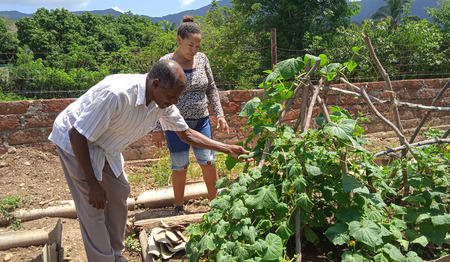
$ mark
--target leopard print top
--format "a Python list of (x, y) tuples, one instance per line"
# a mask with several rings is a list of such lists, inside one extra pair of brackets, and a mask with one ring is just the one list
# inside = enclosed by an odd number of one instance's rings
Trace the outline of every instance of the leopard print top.
[[(179, 97), (177, 106), (184, 119), (200, 119), (209, 116), (208, 106), (208, 102), (211, 103), (212, 108), (216, 117), (224, 116), (223, 110), (221, 104), (218, 90), (215, 83), (208, 58), (204, 53), (198, 52), (195, 56), (196, 67), (189, 70), (184, 70), (186, 77), (186, 91)], [(160, 60), (173, 60), (172, 54), (167, 54), (160, 58)], [(162, 131), (159, 122), (154, 131)]]

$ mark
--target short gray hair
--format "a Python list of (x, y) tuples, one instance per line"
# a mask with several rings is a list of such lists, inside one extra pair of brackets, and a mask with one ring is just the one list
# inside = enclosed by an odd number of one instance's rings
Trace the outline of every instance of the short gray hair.
[(160, 83), (162, 89), (166, 89), (170, 87), (173, 87), (175, 83), (178, 79), (178, 76), (175, 71), (171, 65), (171, 63), (176, 63), (175, 61), (171, 60), (158, 60), (153, 66), (147, 76), (147, 82), (148, 82), (154, 79), (159, 79)]

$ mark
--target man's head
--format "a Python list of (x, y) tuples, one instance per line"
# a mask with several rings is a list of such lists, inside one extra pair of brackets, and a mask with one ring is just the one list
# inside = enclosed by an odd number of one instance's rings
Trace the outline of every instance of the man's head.
[(171, 60), (162, 60), (155, 63), (152, 68), (147, 77), (146, 86), (146, 96), (147, 106), (151, 101), (155, 101), (157, 105), (161, 108), (165, 108), (169, 106), (178, 102), (178, 97), (184, 92), (186, 85), (186, 78), (183, 70), (179, 64), (175, 61)]

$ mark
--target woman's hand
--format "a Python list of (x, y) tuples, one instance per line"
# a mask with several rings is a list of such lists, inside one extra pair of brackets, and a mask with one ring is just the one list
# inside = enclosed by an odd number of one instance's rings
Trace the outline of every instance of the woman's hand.
[(162, 148), (162, 145), (165, 139), (165, 136), (163, 131), (153, 131), (152, 134), (152, 143), (158, 148)]
[(225, 116), (222, 116), (217, 118), (218, 122), (217, 123), (217, 127), (215, 128), (220, 129), (218, 128), (224, 129), (228, 134), (229, 132), (229, 127), (225, 118)]

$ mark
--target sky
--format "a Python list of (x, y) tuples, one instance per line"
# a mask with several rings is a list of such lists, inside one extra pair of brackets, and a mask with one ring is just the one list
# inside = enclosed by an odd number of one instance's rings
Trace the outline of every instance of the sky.
[(110, 8), (114, 8), (118, 11), (130, 11), (134, 14), (143, 15), (147, 15), (153, 17), (161, 17), (166, 15), (173, 14), (188, 10), (201, 8), (211, 3), (211, 0), (0, 0), (0, 11), (18, 11), (23, 13), (32, 14), (39, 8), (43, 7), (49, 10), (59, 8), (59, 9), (64, 8), (70, 11), (79, 11), (102, 10)]

